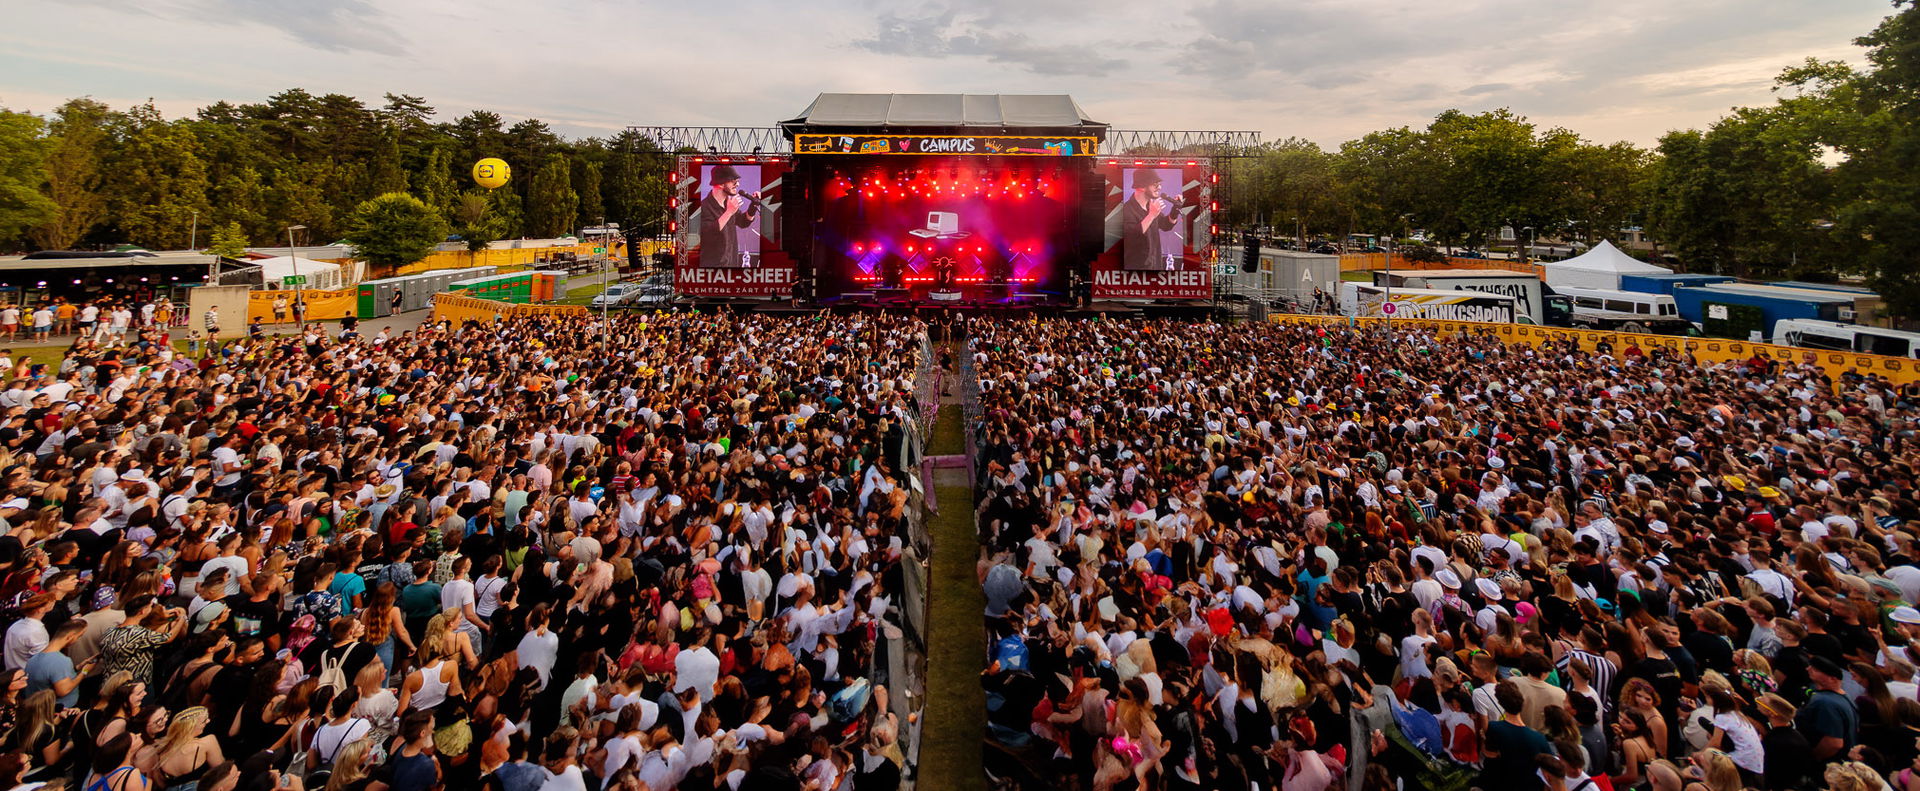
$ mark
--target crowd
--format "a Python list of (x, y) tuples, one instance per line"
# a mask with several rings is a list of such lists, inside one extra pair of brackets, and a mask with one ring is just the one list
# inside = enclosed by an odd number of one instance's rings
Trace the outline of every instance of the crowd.
[(90, 791), (324, 789), (863, 791), (898, 787), (904, 758), (884, 676), (910, 498), (900, 466), (925, 344), (920, 323), (886, 317), (685, 315), (523, 318), (365, 335), (351, 328), (232, 340), (198, 359), (161, 342), (117, 346), (81, 341), (57, 364), (24, 368), (0, 397), (0, 623), (6, 632), (0, 682), (0, 788), (66, 788)]
[(138, 299), (112, 297), (75, 301), (59, 297), (32, 304), (20, 303), (0, 304), (0, 341), (45, 342), (56, 337), (88, 338), (98, 342), (127, 342), (144, 330), (182, 326), (187, 322), (184, 310), (165, 297)]
[(1914, 675), (1920, 660), (1920, 498), (1915, 495), (1917, 386), (1763, 360), (1710, 365), (1662, 348), (1505, 345), (1492, 335), (1443, 335), (1401, 326), (1392, 338), (1339, 324), (1230, 326), (1212, 323), (976, 320), (967, 327), (979, 406), (972, 433), (990, 656), (984, 684), (997, 776), (1078, 789), (1406, 789), (1737, 791), (1744, 788), (1920, 791), (1920, 710)]

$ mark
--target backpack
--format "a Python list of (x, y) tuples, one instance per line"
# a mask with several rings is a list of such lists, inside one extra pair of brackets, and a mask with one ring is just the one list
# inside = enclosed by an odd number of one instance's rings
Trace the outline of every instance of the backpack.
[(317, 674), (318, 686), (316, 690), (332, 688), (336, 690), (346, 690), (348, 686), (348, 681), (343, 669), (345, 660), (349, 651), (344, 651), (337, 655), (332, 655), (326, 652), (322, 653), (320, 672)]
[(1029, 651), (1023, 639), (1018, 634), (1005, 636), (996, 642), (993, 659), (999, 663), (1001, 671), (1025, 672), (1029, 670)]

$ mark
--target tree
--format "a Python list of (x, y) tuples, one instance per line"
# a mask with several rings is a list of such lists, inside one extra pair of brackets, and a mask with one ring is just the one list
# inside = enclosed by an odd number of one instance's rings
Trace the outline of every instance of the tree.
[(211, 255), (237, 259), (245, 255), (249, 242), (248, 236), (239, 222), (230, 222), (214, 229), (211, 243), (206, 252)]
[(348, 236), (353, 243), (357, 254), (376, 267), (396, 267), (418, 261), (428, 256), (447, 235), (446, 224), (439, 214), (418, 199), (406, 193), (395, 192), (381, 195), (360, 204), (354, 213)]
[(528, 230), (533, 234), (542, 237), (556, 237), (575, 231), (579, 199), (571, 184), (571, 174), (566, 154), (554, 153), (547, 156), (530, 181), (526, 194)]
[(211, 220), (211, 211), (207, 200), (208, 182), (205, 166), (199, 155), (199, 142), (185, 122), (167, 123), (149, 103), (129, 113), (134, 129), (113, 166), (112, 205), (120, 227), (129, 241), (149, 248), (176, 249), (188, 246), (196, 212)]
[(454, 201), (455, 232), (465, 241), (468, 250), (475, 252), (486, 249), (489, 244), (503, 235), (501, 221), (493, 214), (491, 202), (486, 192), (471, 190), (458, 196)]
[(423, 166), (413, 174), (413, 190), (426, 204), (440, 212), (443, 216), (453, 220), (455, 199), (458, 193), (451, 175), (450, 149), (445, 146), (437, 146), (429, 153)]
[(605, 221), (607, 216), (601, 190), (601, 169), (599, 164), (585, 159), (576, 159), (573, 164), (573, 177), (572, 182), (578, 197), (578, 212), (580, 221), (597, 223)]
[(48, 143), (42, 135), (44, 124), (37, 116), (0, 109), (0, 245), (18, 239), (24, 232), (47, 222), (57, 214), (58, 206), (42, 192)]
[(1855, 43), (1868, 48), (1867, 60), (1872, 70), (1847, 84), (1857, 95), (1852, 126), (1860, 131), (1850, 145), (1841, 148), (1850, 156), (1839, 168), (1838, 179), (1848, 193), (1837, 212), (1838, 233), (1844, 234), (1858, 252), (1856, 261), (1870, 273), (1870, 281), (1902, 315), (1920, 309), (1920, 97), (1920, 2), (1901, 0), (1898, 11)]
[(104, 104), (88, 98), (69, 100), (57, 110), (55, 119), (49, 126), (50, 142), (45, 161), (45, 195), (56, 207), (55, 213), (45, 222), (33, 228), (31, 238), (41, 249), (67, 249), (107, 217), (107, 196), (102, 192), (103, 158), (108, 154), (111, 141), (107, 127), (113, 112)]

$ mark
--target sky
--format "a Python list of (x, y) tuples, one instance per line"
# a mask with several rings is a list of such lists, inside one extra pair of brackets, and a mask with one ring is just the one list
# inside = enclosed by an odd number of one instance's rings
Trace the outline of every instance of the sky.
[(1668, 130), (1709, 125), (1732, 107), (1770, 102), (1773, 76), (1806, 58), (1862, 60), (1852, 41), (1892, 11), (1888, 0), (1445, 0), (1186, 0), (1182, 2), (743, 0), (684, 2), (540, 0), (0, 0), (0, 107), (45, 113), (69, 97), (87, 95), (121, 108), (151, 99), (170, 118), (218, 100), (257, 101), (286, 87), (350, 94), (377, 105), (388, 92), (423, 96), (447, 121), (472, 109), (489, 109), (509, 119), (540, 118), (568, 137), (608, 135), (627, 125), (767, 126), (800, 113), (818, 92), (1069, 93), (1092, 116), (1117, 128), (1255, 130), (1268, 140), (1299, 136), (1330, 147), (1375, 129), (1424, 124), (1440, 111), (1510, 108), (1543, 126), (1564, 126), (1593, 141), (1652, 144)]

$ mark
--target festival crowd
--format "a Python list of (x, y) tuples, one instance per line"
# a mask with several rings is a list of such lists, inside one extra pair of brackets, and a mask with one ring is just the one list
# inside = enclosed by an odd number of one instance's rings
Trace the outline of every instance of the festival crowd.
[(988, 656), (989, 771), (1011, 781), (1083, 789), (1412, 789), (1717, 791), (1811, 789), (1920, 791), (1919, 604), (1916, 387), (1763, 359), (1712, 365), (1667, 348), (1506, 345), (1494, 336), (1323, 324), (973, 320), (966, 349), (980, 394), (972, 428)]
[(775, 318), (727, 315), (537, 316), (364, 335), (351, 327), (235, 340), (200, 355), (179, 355), (165, 341), (99, 346), (88, 336), (58, 362), (21, 370), (0, 394), (0, 594), (0, 788), (64, 788), (91, 791), (360, 789), (862, 791), (898, 788), (904, 759), (886, 685), (887, 631), (899, 623), (900, 559), (911, 500), (901, 465), (926, 343), (919, 322), (884, 316)]

